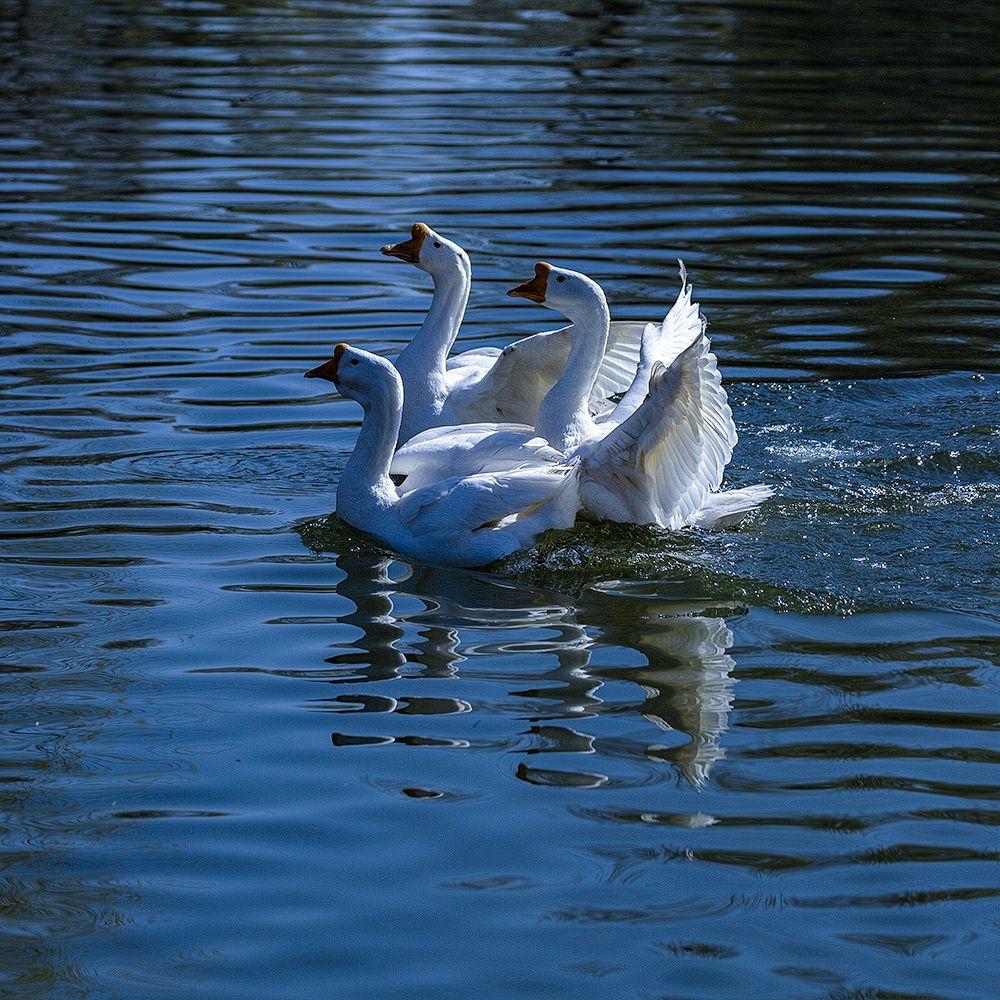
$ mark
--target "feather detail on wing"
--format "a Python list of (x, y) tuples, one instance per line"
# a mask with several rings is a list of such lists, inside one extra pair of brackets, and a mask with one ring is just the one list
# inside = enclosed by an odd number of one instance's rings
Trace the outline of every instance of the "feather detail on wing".
[(615, 321), (610, 324), (607, 348), (590, 397), (590, 410), (595, 413), (612, 408), (611, 398), (627, 390), (631, 383), (639, 361), (640, 347), (645, 325), (642, 321)]
[(522, 470), (499, 475), (483, 474), (465, 478), (456, 477), (418, 489), (403, 496), (395, 506), (396, 514), (402, 524), (415, 535), (431, 535), (443, 533), (453, 537), (465, 532), (493, 526), (505, 519), (531, 510), (549, 498), (566, 481), (567, 469), (563, 467), (555, 470), (541, 469)]
[(394, 454), (390, 470), (390, 475), (405, 477), (400, 489), (404, 494), (428, 484), (457, 476), (469, 476), (484, 472), (501, 472), (528, 466), (542, 466), (555, 464), (562, 460), (562, 454), (553, 448), (529, 426), (519, 424), (480, 423), (451, 427), (432, 428), (412, 438)]
[(533, 425), (540, 402), (558, 378), (564, 368), (572, 341), (570, 326), (559, 330), (539, 333), (514, 342), (504, 349), (475, 391), (476, 418), (506, 421)]
[(487, 370), (495, 363), (496, 359), (501, 353), (501, 349), (494, 347), (482, 347), (469, 350), (456, 355), (450, 355), (446, 360), (446, 369), (456, 369), (471, 366)]
[[(541, 402), (563, 371), (572, 345), (573, 326), (537, 334), (518, 340), (500, 352), (478, 383), (466, 391), (465, 399), (455, 398), (456, 414), (463, 422), (494, 419), (533, 425)], [(628, 388), (637, 364), (643, 324), (636, 322), (612, 322), (610, 328), (608, 346), (591, 395), (591, 408), (595, 412), (610, 406), (610, 398)], [(471, 360), (479, 365), (482, 354)]]
[(740, 523), (746, 516), (755, 510), (765, 501), (774, 495), (774, 490), (770, 486), (759, 484), (754, 486), (712, 494), (690, 520), (692, 526), (708, 529), (716, 529), (733, 527)]
[(701, 339), (702, 348), (699, 361), (701, 383), (704, 443), (700, 473), (710, 492), (718, 490), (721, 486), (725, 469), (731, 459), (738, 440), (738, 435), (726, 392), (723, 386), (717, 358), (712, 352), (708, 337), (703, 335)]
[(626, 518), (676, 529), (690, 522), (690, 517), (702, 507), (709, 492), (721, 482), (722, 473), (732, 452), (724, 416), (731, 416), (723, 391), (721, 404), (702, 373), (707, 340), (701, 333), (667, 367), (657, 360), (650, 375), (648, 398), (584, 457), (586, 476), (594, 486), (615, 496), (627, 510)]
[(650, 376), (657, 361), (668, 367), (679, 354), (704, 328), (704, 321), (699, 312), (699, 305), (692, 301), (693, 289), (687, 278), (687, 273), (683, 262), (678, 260), (681, 287), (676, 300), (660, 324), (644, 324), (637, 359), (633, 362), (631, 370), (633, 377), (627, 390), (615, 408), (598, 417), (599, 422), (612, 426), (619, 424), (638, 409), (648, 393)]

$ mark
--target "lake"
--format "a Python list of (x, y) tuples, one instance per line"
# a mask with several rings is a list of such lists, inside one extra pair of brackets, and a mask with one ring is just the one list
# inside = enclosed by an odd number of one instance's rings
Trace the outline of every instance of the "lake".
[[(556, 1), (540, 8), (501, 2), (102, 2), (0, 0), (0, 662), (4, 705), (0, 727), (0, 995), (20, 998), (682, 998), (981, 998), (995, 991), (1000, 930), (998, 599), (1000, 135), (1000, 22), (975, 3)], [(605, 286), (615, 318), (659, 320), (676, 295), (682, 257), (708, 319), (741, 436), (727, 484), (771, 483), (778, 494), (739, 530), (714, 533), (581, 526), (485, 572), (445, 570), (402, 561), (328, 518), (361, 410), (303, 374), (342, 340), (391, 355), (410, 339), (431, 300), (428, 276), (377, 251), (424, 220), (468, 249), (475, 279), (459, 349), (501, 344), (558, 323), (551, 312), (503, 296), (541, 258), (589, 273)]]

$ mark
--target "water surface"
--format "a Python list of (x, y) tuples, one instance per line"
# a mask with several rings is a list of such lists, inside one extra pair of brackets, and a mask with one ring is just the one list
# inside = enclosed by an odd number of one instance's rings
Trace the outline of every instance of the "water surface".
[[(0, 735), (0, 994), (16, 997), (885, 997), (981, 998), (995, 991), (998, 913), (997, 444), (999, 27), (974, 4), (658, 3), (563, 0), (535, 9), (504, 3), (157, 3), (0, 0), (0, 651), (4, 704)], [(429, 301), (427, 276), (376, 253), (423, 219), (470, 250), (476, 281), (461, 347), (497, 344), (551, 324), (551, 314), (501, 295), (542, 256), (601, 279), (618, 318), (659, 318), (676, 293), (676, 257), (686, 260), (725, 372), (742, 438), (728, 482), (771, 482), (780, 495), (740, 531), (712, 535), (579, 528), (488, 573), (449, 572), (396, 560), (356, 534), (325, 523), (360, 412), (301, 376), (341, 339), (391, 354), (412, 335)]]

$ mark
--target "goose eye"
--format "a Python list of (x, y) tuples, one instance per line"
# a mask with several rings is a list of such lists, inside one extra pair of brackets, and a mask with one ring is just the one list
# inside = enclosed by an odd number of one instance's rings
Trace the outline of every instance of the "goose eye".
[(350, 363), (353, 365), (357, 365), (359, 363), (357, 359), (351, 359)]
[(560, 283), (565, 281), (565, 276), (563, 275), (557, 275), (557, 279), (556, 277), (557, 282), (561, 282)]
[(439, 249), (442, 245), (440, 241), (434, 241), (434, 247)]

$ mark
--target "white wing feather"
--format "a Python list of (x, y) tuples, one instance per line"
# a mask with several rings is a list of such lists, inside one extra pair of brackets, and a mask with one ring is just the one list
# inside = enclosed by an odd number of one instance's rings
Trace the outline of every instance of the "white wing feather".
[(456, 477), (418, 489), (403, 496), (394, 508), (400, 522), (416, 536), (441, 534), (452, 537), (492, 525), (506, 518), (524, 513), (531, 507), (548, 499), (566, 480), (567, 470), (563, 468), (558, 470), (532, 469), (498, 475), (485, 474), (464, 478)]
[(709, 529), (728, 528), (738, 524), (762, 503), (774, 495), (774, 489), (762, 483), (754, 486), (712, 494), (690, 520), (692, 526)]
[(535, 434), (530, 426), (518, 424), (481, 423), (452, 427), (433, 428), (410, 439), (393, 457), (390, 474), (405, 477), (400, 489), (405, 493), (430, 483), (456, 476), (469, 476), (484, 472), (499, 472), (530, 466), (552, 465), (562, 461), (563, 455)]
[[(503, 350), (479, 381), (466, 390), (457, 389), (453, 402), (456, 414), (463, 422), (497, 420), (533, 425), (541, 402), (558, 378), (566, 364), (572, 342), (572, 325), (558, 330), (540, 333), (518, 340)], [(627, 389), (635, 372), (643, 327), (643, 323), (627, 321), (611, 323), (607, 348), (591, 396), (591, 408), (596, 411), (608, 408), (609, 398)], [(473, 361), (480, 363), (481, 355)]]
[[(645, 495), (649, 508), (644, 515), (661, 525), (673, 527), (691, 523), (710, 492), (718, 490), (738, 439), (732, 413), (698, 305), (694, 301), (683, 263), (679, 261), (682, 287), (676, 301), (660, 326), (650, 324), (645, 328), (635, 380), (617, 406), (604, 420), (601, 427), (621, 427), (628, 423), (634, 439), (632, 449), (621, 450), (626, 439), (610, 431), (599, 448), (601, 460), (594, 451), (588, 461), (624, 461), (627, 454), (641, 463), (641, 475), (628, 476), (629, 489)], [(669, 366), (654, 388), (653, 373), (659, 366)], [(682, 383), (674, 385), (674, 370)], [(619, 476), (625, 469), (624, 464), (616, 469)], [(683, 380), (691, 381), (685, 390)], [(675, 467), (665, 468), (673, 460)]]
[(590, 408), (594, 413), (611, 406), (610, 399), (626, 390), (632, 382), (639, 360), (641, 342), (645, 325), (642, 321), (617, 321), (610, 324), (607, 348), (590, 397)]
[(676, 300), (660, 324), (646, 324), (643, 329), (637, 360), (631, 367), (634, 375), (628, 389), (615, 408), (602, 415), (601, 422), (615, 427), (639, 408), (648, 393), (650, 376), (656, 362), (669, 366), (684, 348), (691, 344), (695, 337), (704, 330), (704, 320), (700, 314), (698, 304), (692, 301), (693, 287), (688, 283), (686, 269), (682, 261), (678, 261), (681, 280), (681, 287)]
[(456, 355), (450, 355), (446, 360), (445, 366), (447, 370), (473, 366), (481, 369), (485, 372), (493, 365), (501, 352), (501, 348), (491, 347), (483, 347), (469, 350)]
[(657, 361), (650, 376), (648, 398), (584, 456), (585, 475), (589, 485), (613, 495), (626, 510), (623, 517), (675, 529), (685, 525), (703, 505), (710, 491), (719, 485), (728, 456), (722, 442), (728, 441), (728, 428), (718, 424), (723, 411), (716, 399), (709, 399), (713, 388), (703, 380), (703, 360), (708, 341), (701, 333), (667, 368)]

